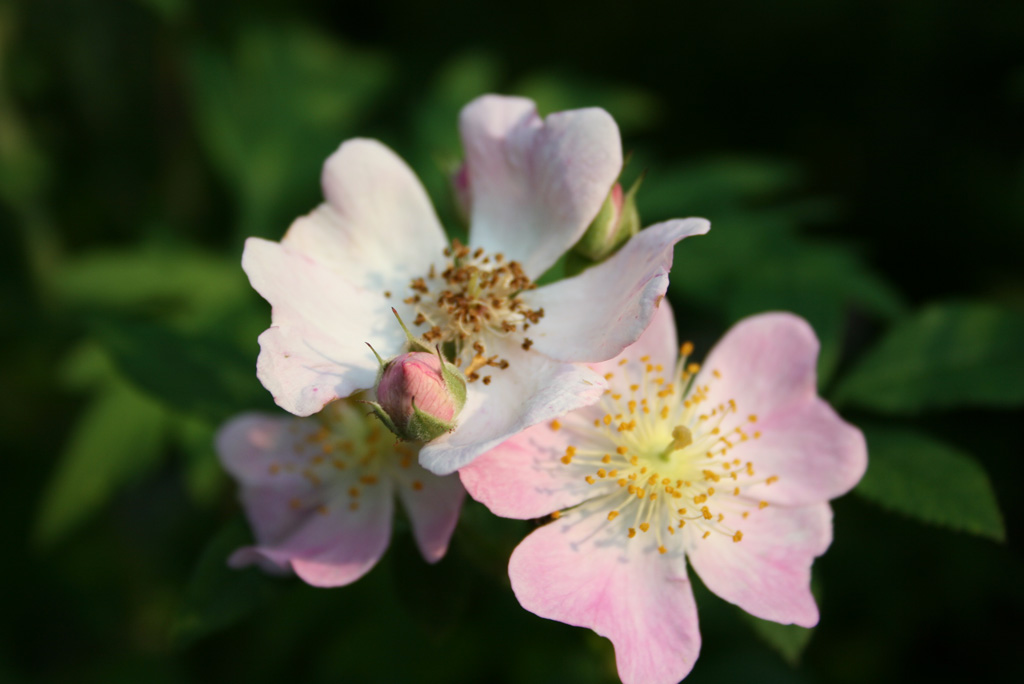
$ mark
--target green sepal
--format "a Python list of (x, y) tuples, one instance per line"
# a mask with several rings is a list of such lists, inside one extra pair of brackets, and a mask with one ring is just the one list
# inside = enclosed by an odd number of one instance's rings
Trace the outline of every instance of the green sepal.
[(613, 197), (613, 192), (609, 192), (601, 208), (584, 235), (573, 248), (574, 253), (592, 262), (600, 262), (612, 255), (623, 244), (640, 230), (640, 218), (636, 203), (636, 196), (643, 179), (642, 174), (624, 194), (621, 210), (617, 217)]
[(377, 402), (371, 401), (363, 401), (361, 402), (371, 407), (373, 414), (377, 416), (389, 431), (390, 431), (400, 438), (404, 439), (404, 437), (389, 415), (386, 412)]
[(441, 362), (442, 376), (448, 391), (455, 401), (455, 414), (457, 415), (464, 406), (466, 398), (466, 380), (462, 373), (456, 367), (445, 360), (438, 346), (437, 351), (438, 357)]
[(417, 409), (414, 399), (412, 404), (413, 412), (409, 419), (405, 435), (399, 435), (403, 440), (429, 442), (454, 429), (456, 423), (443, 420)]
[(396, 309), (392, 306), (392, 311), (402, 329), (406, 334), (410, 352), (428, 352), (432, 351), (432, 348), (420, 339), (414, 337), (402, 320)]

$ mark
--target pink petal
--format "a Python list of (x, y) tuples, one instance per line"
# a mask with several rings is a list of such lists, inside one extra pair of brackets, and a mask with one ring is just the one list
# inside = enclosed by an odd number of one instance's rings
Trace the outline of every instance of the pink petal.
[(473, 462), (458, 471), (467, 490), (473, 498), (487, 506), (494, 514), (504, 517), (523, 519), (537, 518), (580, 503), (594, 494), (582, 477), (576, 477), (559, 461), (569, 443), (569, 432), (560, 422), (558, 431), (552, 429), (550, 421), (531, 427), (476, 458)]
[(471, 244), (519, 261), (528, 275), (536, 279), (579, 239), (602, 205), (620, 171), (622, 163), (621, 143), (616, 123), (604, 110), (593, 108), (556, 113), (541, 121), (531, 101), (521, 98), (486, 95), (468, 104), (461, 113), (460, 128), (465, 152), (471, 198)]
[[(217, 435), (217, 448), (225, 468), (239, 480), (243, 505), (256, 537), (257, 545), (239, 551), (230, 559), (235, 565), (257, 561), (261, 557), (279, 567), (289, 564), (304, 581), (317, 586), (339, 586), (353, 582), (364, 574), (379, 560), (389, 542), (393, 507), (392, 488), (389, 480), (362, 488), (358, 510), (350, 510), (346, 486), (320, 487), (299, 472), (288, 472), (282, 467), (291, 463), (303, 464), (306, 457), (295, 454), (293, 445), (318, 427), (314, 422), (252, 414), (246, 414), (229, 422)], [(299, 432), (289, 432), (294, 424)]]
[(539, 616), (577, 626), (587, 627), (611, 640), (615, 648), (619, 676), (624, 684), (675, 684), (690, 672), (699, 653), (700, 641), (695, 602), (681, 559), (659, 555), (652, 542), (646, 545), (639, 537), (628, 543), (618, 527), (604, 526), (604, 519), (597, 514), (580, 517), (570, 515), (534, 531), (513, 552), (508, 567), (514, 593), (523, 607)]
[(759, 475), (779, 477), (772, 485), (760, 484), (752, 486), (744, 493), (751, 497), (775, 503), (794, 506), (812, 504), (838, 497), (852, 489), (862, 477), (867, 468), (867, 446), (861, 431), (842, 420), (828, 404), (821, 399), (815, 398), (787, 409), (770, 413), (757, 423), (761, 438), (743, 443), (735, 451), (735, 457), (754, 463)]
[(440, 477), (430, 473), (417, 464), (412, 464), (408, 470), (402, 472), (396, 484), (399, 497), (408, 514), (417, 545), (425, 560), (430, 563), (438, 562), (445, 554), (458, 519), (465, 494), (464, 488), (456, 475)]
[(818, 622), (818, 610), (810, 590), (810, 570), (813, 559), (825, 552), (832, 539), (831, 510), (827, 503), (798, 507), (770, 506), (762, 510), (752, 509), (748, 518), (735, 525), (743, 534), (742, 542), (734, 542), (729, 535), (713, 534), (706, 539), (693, 538), (687, 549), (687, 554), (693, 567), (704, 583), (712, 592), (757, 617), (782, 623), (811, 627)]
[(457, 421), (457, 429), (425, 445), (420, 453), (420, 463), (429, 470), (440, 475), (449, 474), (469, 464), (474, 458), (528, 427), (557, 417), (598, 400), (605, 388), (605, 381), (585, 366), (556, 362), (534, 351), (525, 351), (513, 345), (493, 342), (487, 345), (488, 351), (510, 361), (509, 369), (493, 369), (491, 383), (471, 382), (467, 388), (467, 401)]
[(377, 140), (355, 139), (346, 142), (324, 163), (322, 183), (327, 202), (310, 214), (295, 221), (281, 242), (291, 250), (330, 268), (356, 286), (379, 294), (386, 290), (394, 290), (396, 298), (405, 296), (411, 278), (425, 275), (432, 261), (440, 261), (447, 241), (425, 190), (409, 168), (396, 154)]
[[(816, 367), (819, 344), (812, 328), (804, 319), (790, 313), (767, 313), (746, 318), (734, 325), (709, 353), (696, 382), (710, 385), (709, 406), (735, 399), (740, 412), (765, 416), (773, 411), (784, 409), (788, 404), (808, 401), (816, 395)], [(722, 377), (713, 379), (710, 375), (713, 370), (718, 370)]]
[(599, 362), (612, 358), (638, 339), (649, 324), (667, 288), (675, 243), (688, 236), (706, 233), (711, 225), (701, 218), (670, 221), (647, 228), (632, 238), (610, 259), (578, 275), (523, 294), (522, 299), (533, 309), (543, 308), (545, 313), (539, 324), (529, 329), (537, 350), (553, 358), (568, 361)]
[(383, 356), (393, 356), (401, 350), (405, 339), (391, 312), (388, 299), (355, 287), (344, 277), (283, 245), (251, 237), (246, 243), (242, 264), (254, 288), (272, 304), (272, 326), (259, 337), (261, 351), (257, 364), (257, 376), (281, 407), (296, 415), (307, 416), (318, 411), (331, 400), (374, 385), (378, 364), (365, 343), (370, 343)]
[[(663, 366), (668, 374), (675, 366), (679, 351), (675, 320), (671, 306), (665, 298), (655, 307), (655, 311), (647, 328), (635, 342), (627, 347), (617, 356), (607, 361), (590, 365), (596, 372), (602, 375), (609, 373), (617, 374), (621, 371), (620, 360), (625, 359), (635, 361), (645, 356), (649, 357), (649, 363)], [(622, 380), (612, 380), (610, 383), (613, 388), (624, 386)]]
[[(765, 477), (778, 476), (778, 481), (770, 485), (757, 485), (748, 490), (750, 496), (786, 505), (804, 505), (828, 500), (849, 491), (861, 478), (867, 466), (866, 444), (861, 432), (841, 419), (816, 393), (816, 367), (818, 343), (813, 331), (803, 318), (787, 313), (770, 313), (751, 317), (738, 322), (712, 350), (697, 380), (710, 385), (709, 406), (734, 399), (740, 416), (756, 415), (758, 421), (750, 428), (761, 433), (760, 439), (743, 442), (736, 448), (736, 458), (753, 462), (758, 474)], [(720, 370), (721, 378), (711, 377), (710, 370)]]

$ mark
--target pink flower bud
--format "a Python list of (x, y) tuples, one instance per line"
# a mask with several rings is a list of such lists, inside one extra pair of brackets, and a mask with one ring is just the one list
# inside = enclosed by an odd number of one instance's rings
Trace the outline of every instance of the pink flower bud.
[(465, 384), (457, 370), (449, 364), (443, 364), (438, 355), (425, 352), (409, 352), (394, 358), (384, 367), (377, 388), (377, 403), (392, 424), (390, 428), (402, 439), (428, 441), (453, 428), (455, 419), (465, 400)]

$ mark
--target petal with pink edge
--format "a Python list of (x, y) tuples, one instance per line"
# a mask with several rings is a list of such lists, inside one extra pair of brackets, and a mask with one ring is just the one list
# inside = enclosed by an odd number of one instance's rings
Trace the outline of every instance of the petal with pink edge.
[(460, 115), (460, 130), (465, 151), (471, 202), (471, 243), (519, 262), (528, 276), (537, 278), (580, 238), (601, 207), (622, 167), (621, 141), (616, 123), (606, 111), (596, 108), (559, 112), (541, 120), (532, 102), (522, 98), (485, 95), (468, 104)]
[(753, 484), (746, 492), (750, 497), (790, 506), (808, 505), (835, 498), (851, 490), (863, 476), (867, 466), (867, 446), (861, 431), (842, 420), (825, 401), (815, 398), (760, 417), (756, 426), (761, 434), (760, 439), (744, 442), (735, 450), (736, 457), (754, 463), (759, 475), (779, 477), (773, 484)]
[(396, 479), (398, 495), (408, 515), (417, 545), (425, 560), (430, 563), (438, 562), (445, 554), (459, 517), (465, 492), (457, 475), (439, 477), (430, 473), (417, 464), (412, 464), (408, 470), (402, 471)]
[(297, 467), (293, 473), (283, 466), (304, 461), (291, 447), (318, 428), (315, 422), (248, 414), (228, 423), (217, 436), (217, 448), (226, 469), (240, 481), (243, 506), (256, 536), (257, 545), (240, 550), (230, 560), (236, 565), (263, 559), (281, 567), (289, 564), (303, 580), (316, 586), (338, 586), (350, 583), (362, 576), (379, 560), (389, 542), (393, 507), (392, 488), (387, 480), (362, 489), (357, 508), (353, 511), (345, 486), (324, 487), (302, 474)]
[(331, 400), (373, 386), (379, 365), (365, 343), (371, 343), (381, 356), (390, 357), (400, 352), (405, 340), (385, 298), (355, 287), (339, 274), (280, 244), (251, 237), (246, 243), (242, 264), (253, 286), (272, 306), (272, 326), (259, 337), (261, 350), (257, 363), (257, 376), (281, 407), (295, 415), (308, 416), (318, 411)]
[(602, 516), (594, 514), (577, 517), (572, 514), (534, 531), (513, 552), (508, 566), (513, 592), (523, 607), (539, 616), (573, 625), (587, 627), (610, 640), (614, 645), (619, 676), (624, 684), (675, 684), (690, 672), (699, 653), (700, 639), (695, 602), (682, 560), (660, 555), (651, 543), (646, 545), (638, 538), (628, 542), (618, 528), (605, 527)]
[(329, 268), (359, 287), (378, 293), (388, 290), (404, 293), (412, 278), (425, 275), (433, 261), (440, 261), (447, 241), (425, 190), (407, 165), (387, 147), (376, 140), (356, 139), (346, 142), (324, 163), (322, 183), (327, 202), (308, 215), (295, 220), (281, 242), (294, 252), (300, 253)]
[(509, 369), (494, 369), (491, 383), (473, 382), (468, 384), (466, 403), (458, 419), (457, 429), (425, 445), (420, 453), (420, 463), (429, 470), (440, 475), (449, 474), (469, 464), (474, 458), (528, 427), (557, 417), (597, 401), (606, 387), (605, 380), (585, 366), (558, 362), (533, 351), (525, 351), (513, 345), (495, 342), (488, 345), (488, 350), (509, 361)]
[(685, 237), (707, 233), (711, 225), (703, 218), (670, 221), (647, 228), (632, 238), (610, 259), (575, 276), (523, 294), (522, 298), (531, 309), (543, 308), (545, 313), (539, 324), (530, 330), (536, 349), (554, 359), (582, 362), (600, 362), (616, 356), (628, 345), (636, 341), (648, 326), (668, 287), (668, 273), (672, 264), (674, 245)]
[(487, 506), (494, 514), (504, 517), (523, 519), (537, 518), (580, 503), (593, 495), (593, 491), (585, 482), (582, 475), (574, 478), (559, 460), (570, 443), (569, 433), (559, 419), (559, 429), (552, 429), (551, 421), (531, 427), (476, 458), (473, 462), (458, 471), (467, 490), (473, 498)]
[(747, 519), (739, 521), (736, 526), (743, 534), (742, 541), (736, 543), (729, 535), (713, 534), (702, 540), (695, 532), (688, 541), (687, 554), (694, 569), (704, 583), (713, 593), (759, 618), (787, 624), (813, 627), (818, 622), (818, 610), (810, 590), (811, 565), (814, 558), (825, 552), (832, 540), (831, 509), (826, 502), (814, 505), (797, 507), (770, 506), (760, 510), (754, 508)]
[[(783, 409), (790, 403), (807, 401), (816, 395), (816, 367), (819, 345), (815, 332), (804, 319), (793, 314), (777, 312), (748, 317), (735, 324), (708, 354), (696, 382), (711, 385), (708, 394), (710, 406), (734, 398), (741, 412), (765, 416), (773, 411)], [(722, 377), (712, 380), (707, 375), (717, 369)]]

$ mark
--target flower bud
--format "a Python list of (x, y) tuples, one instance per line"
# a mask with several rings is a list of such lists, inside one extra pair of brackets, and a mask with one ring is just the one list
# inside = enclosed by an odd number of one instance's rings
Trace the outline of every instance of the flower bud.
[(573, 249), (575, 253), (593, 262), (602, 261), (613, 254), (626, 240), (636, 234), (640, 228), (640, 221), (635, 202), (635, 196), (642, 179), (636, 181), (624, 194), (621, 184), (616, 182), (597, 215), (591, 223), (586, 232)]
[(466, 385), (461, 373), (451, 364), (442, 360), (439, 355), (421, 351), (413, 351), (398, 356), (383, 366), (377, 386), (377, 403), (372, 405), (375, 412), (385, 425), (401, 439), (427, 442), (454, 428), (456, 418), (465, 403)]

